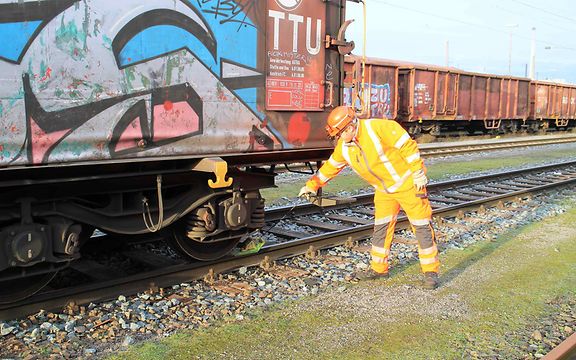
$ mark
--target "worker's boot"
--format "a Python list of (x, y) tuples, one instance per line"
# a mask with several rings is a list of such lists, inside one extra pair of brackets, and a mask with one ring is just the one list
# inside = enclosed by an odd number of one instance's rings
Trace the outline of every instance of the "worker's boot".
[(362, 280), (367, 280), (384, 279), (388, 279), (389, 277), (389, 272), (379, 273), (371, 269), (359, 273), (356, 277), (357, 279)]
[(438, 284), (438, 273), (434, 272), (426, 272), (424, 275), (423, 287), (426, 289), (430, 289), (431, 290), (437, 288)]

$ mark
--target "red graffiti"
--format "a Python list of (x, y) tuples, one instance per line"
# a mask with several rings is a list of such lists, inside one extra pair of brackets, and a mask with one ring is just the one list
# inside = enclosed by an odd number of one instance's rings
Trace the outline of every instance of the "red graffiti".
[(296, 146), (302, 146), (308, 141), (310, 133), (311, 127), (311, 123), (307, 116), (307, 114), (302, 112), (297, 112), (292, 115), (289, 121), (288, 128), (288, 142)]
[(50, 78), (51, 78), (51, 74), (52, 70), (50, 67), (48, 67), (45, 72), (44, 76), (39, 80), (41, 81), (45, 81)]

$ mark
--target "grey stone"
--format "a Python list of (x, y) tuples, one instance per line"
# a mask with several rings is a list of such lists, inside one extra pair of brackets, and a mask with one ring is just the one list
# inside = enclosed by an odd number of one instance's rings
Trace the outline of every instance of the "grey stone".
[(84, 326), (77, 326), (73, 328), (76, 333), (84, 333), (86, 331), (86, 327)]
[(130, 336), (126, 336), (123, 341), (122, 344), (123, 347), (127, 347), (133, 344), (134, 344), (135, 340)]
[(73, 331), (77, 321), (73, 320), (71, 321), (66, 322), (65, 327), (64, 325), (64, 330), (69, 333)]
[(0, 335), (2, 336), (6, 336), (10, 334), (14, 331), (16, 330), (16, 328), (11, 326), (2, 326), (2, 328), (0, 330)]

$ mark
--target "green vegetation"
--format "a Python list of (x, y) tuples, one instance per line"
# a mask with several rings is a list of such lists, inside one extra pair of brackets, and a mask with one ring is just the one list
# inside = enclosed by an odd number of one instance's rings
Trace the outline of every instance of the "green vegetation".
[[(536, 165), (546, 161), (568, 159), (574, 160), (576, 155), (573, 150), (560, 150), (552, 152), (533, 151), (527, 150), (525, 155), (495, 158), (489, 157), (480, 159), (460, 161), (452, 161), (450, 160), (439, 162), (424, 161), (427, 165), (427, 174), (430, 179), (437, 181), (444, 179), (450, 176), (482, 171), (502, 169), (530, 164)], [(332, 194), (342, 191), (352, 191), (369, 187), (366, 182), (361, 179), (354, 173), (341, 175), (332, 180), (324, 189), (325, 193)], [(305, 180), (304, 179), (299, 182), (293, 182), (282, 184), (277, 188), (263, 190), (262, 194), (268, 204), (273, 204), (283, 197), (290, 198), (296, 197), (301, 187), (304, 186)]]
[[(496, 350), (502, 358), (518, 358), (523, 356), (514, 345), (520, 341), (520, 335), (531, 331), (539, 321), (553, 311), (548, 302), (559, 297), (575, 297), (576, 231), (573, 225), (576, 221), (576, 204), (572, 203), (572, 210), (565, 214), (504, 234), (494, 241), (481, 242), (464, 250), (451, 250), (442, 255), (442, 287), (436, 291), (428, 292), (403, 285), (416, 284), (419, 277), (418, 263), (396, 270), (390, 281), (370, 281), (349, 285), (345, 292), (331, 291), (255, 315), (241, 323), (223, 324), (203, 330), (181, 333), (158, 342), (137, 346), (115, 357), (119, 359), (188, 359), (192, 358), (279, 359), (449, 359), (476, 358), (471, 353), (489, 354)], [(379, 300), (388, 300), (388, 306), (383, 306)], [(388, 298), (382, 299), (382, 294), (387, 294)]]

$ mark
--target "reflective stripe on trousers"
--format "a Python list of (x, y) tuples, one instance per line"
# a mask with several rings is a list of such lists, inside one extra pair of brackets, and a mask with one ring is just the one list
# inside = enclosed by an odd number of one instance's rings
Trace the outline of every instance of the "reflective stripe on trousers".
[(371, 253), (371, 266), (374, 271), (380, 273), (384, 273), (388, 271), (388, 256), (390, 252), (390, 244), (386, 244), (385, 239), (392, 239), (396, 222), (396, 216), (389, 216), (384, 218), (376, 218), (375, 222)]
[(435, 234), (431, 222), (432, 211), (428, 199), (417, 198), (415, 188), (409, 190), (397, 193), (388, 194), (380, 192), (375, 192), (375, 222), (371, 254), (371, 266), (374, 271), (380, 273), (388, 271), (388, 257), (393, 239), (394, 231), (397, 220), (397, 216), (401, 207), (404, 211), (411, 222), (411, 226), (418, 242), (418, 248), (420, 263), (423, 272), (437, 272), (439, 268), (438, 252), (435, 239)]

